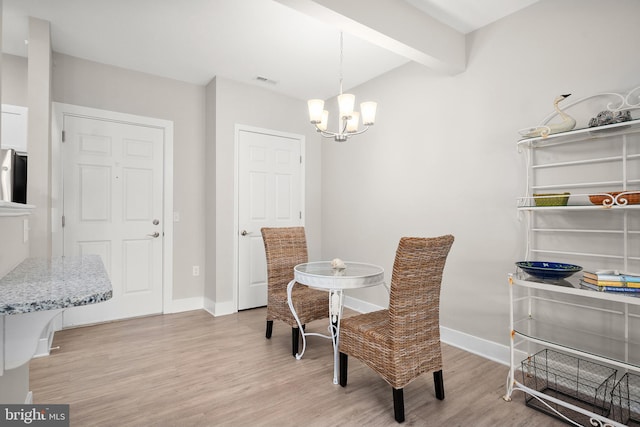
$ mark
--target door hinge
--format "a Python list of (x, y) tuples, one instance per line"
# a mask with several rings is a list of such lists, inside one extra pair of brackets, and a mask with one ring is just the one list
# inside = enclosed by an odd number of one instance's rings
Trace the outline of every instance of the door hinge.
[(65, 132), (63, 129), (61, 133), (62, 141), (63, 142), (67, 141), (66, 140), (66, 137)]
[(300, 210), (299, 215), (299, 219), (302, 219), (302, 213)]
[(63, 229), (65, 226), (65, 221), (66, 223), (65, 217), (66, 216), (62, 215), (62, 222), (61, 220), (62, 224)]
[(302, 156), (300, 156), (300, 164), (302, 164)]

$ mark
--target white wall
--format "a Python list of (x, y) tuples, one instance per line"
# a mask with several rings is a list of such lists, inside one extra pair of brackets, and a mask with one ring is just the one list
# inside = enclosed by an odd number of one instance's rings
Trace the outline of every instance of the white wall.
[(27, 106), (27, 58), (2, 53), (2, 90), (1, 94), (2, 103), (12, 105)]
[(173, 300), (199, 299), (201, 304), (204, 279), (202, 274), (197, 277), (192, 276), (192, 265), (204, 266), (204, 228), (205, 224), (204, 211), (204, 126), (205, 94), (204, 87), (97, 63), (54, 52), (53, 63), (53, 101), (168, 120), (174, 122), (174, 211), (179, 213), (180, 221), (174, 223)]
[(51, 159), (50, 133), (51, 125), (51, 103), (52, 57), (50, 29), (50, 22), (31, 17), (29, 17), (29, 40), (27, 78), (27, 101), (28, 115), (27, 138), (27, 151), (29, 155), (27, 174), (27, 203), (35, 206), (33, 213), (30, 218), (30, 256), (37, 257), (50, 257), (52, 237), (51, 232), (51, 183), (50, 179)]
[(234, 149), (236, 124), (246, 125), (306, 136), (306, 176), (305, 223), (310, 259), (319, 259), (321, 252), (320, 212), (321, 208), (320, 190), (321, 186), (320, 169), (321, 146), (312, 127), (308, 122), (305, 101), (295, 99), (255, 86), (217, 77), (207, 87), (207, 125), (207, 158), (209, 167), (215, 167), (213, 175), (211, 169), (207, 174), (207, 221), (215, 221), (215, 226), (207, 225), (207, 272), (205, 290), (206, 308), (216, 314), (223, 314), (236, 310), (233, 301), (234, 290), (233, 249), (235, 236), (234, 231)]
[[(384, 266), (389, 280), (396, 247), (400, 236), (433, 236), (450, 233), (456, 237), (445, 270), (441, 306), (441, 325), (501, 344), (508, 344), (508, 298), (507, 273), (514, 271), (514, 263), (524, 256), (524, 226), (515, 212), (516, 198), (524, 192), (523, 156), (517, 153), (518, 129), (538, 124), (552, 109), (552, 101), (560, 93), (573, 93), (572, 99), (607, 91), (626, 91), (640, 85), (640, 58), (630, 47), (640, 36), (640, 1), (618, 0), (604, 3), (594, 0), (544, 0), (526, 9), (467, 36), (468, 63), (466, 71), (453, 77), (438, 75), (418, 65), (408, 64), (359, 87), (354, 91), (358, 100), (372, 99), (379, 102), (377, 124), (367, 133), (344, 144), (324, 143), (322, 153), (322, 254), (325, 259), (336, 257), (372, 262)], [(384, 289), (368, 289), (350, 295), (384, 307), (388, 298)], [(583, 126), (590, 117), (581, 117)]]

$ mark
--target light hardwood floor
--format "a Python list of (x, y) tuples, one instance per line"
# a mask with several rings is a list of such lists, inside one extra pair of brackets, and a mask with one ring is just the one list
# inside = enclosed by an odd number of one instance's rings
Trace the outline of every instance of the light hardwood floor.
[[(290, 327), (275, 321), (272, 340), (264, 339), (266, 309), (257, 309), (215, 318), (203, 311), (140, 318), (56, 332), (53, 346), (61, 346), (48, 357), (33, 360), (30, 365), (30, 386), (36, 404), (70, 403), (71, 426), (394, 426), (391, 388), (370, 369), (351, 357), (349, 365), (349, 382), (346, 389), (332, 383), (332, 354), (330, 340), (311, 336), (304, 357), (297, 362), (290, 354)], [(439, 401), (435, 397), (432, 374), (424, 374), (405, 388), (406, 426), (551, 426), (565, 424), (525, 406), (522, 394), (516, 393), (512, 402), (502, 401), (508, 367), (443, 344), (445, 400)], [(318, 321), (307, 325), (308, 331), (325, 332), (326, 322)]]

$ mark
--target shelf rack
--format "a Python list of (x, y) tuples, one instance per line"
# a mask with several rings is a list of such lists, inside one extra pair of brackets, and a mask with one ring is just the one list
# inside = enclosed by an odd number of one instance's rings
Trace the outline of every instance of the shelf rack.
[[(640, 191), (640, 119), (601, 127), (580, 129), (544, 137), (521, 139), (517, 144), (518, 150), (526, 155), (526, 194), (517, 200), (517, 214), (526, 221), (526, 260), (566, 262), (581, 265), (588, 270), (613, 269), (631, 273), (640, 273), (640, 204), (615, 203), (611, 206), (593, 205), (588, 196), (616, 191), (629, 192)], [(513, 391), (521, 391), (570, 424), (582, 425), (565, 413), (553, 408), (566, 408), (577, 418), (586, 418), (591, 426), (623, 426), (609, 417), (607, 413), (598, 413), (576, 404), (570, 399), (547, 394), (528, 386), (516, 378), (521, 360), (516, 360), (516, 354), (530, 356), (544, 348), (565, 353), (614, 368), (620, 376), (628, 372), (640, 373), (640, 297), (582, 289), (579, 283), (581, 272), (569, 279), (553, 283), (535, 280), (522, 272), (509, 274), (510, 326), (510, 367), (504, 399), (510, 401)], [(536, 206), (533, 193), (570, 193), (567, 206)]]

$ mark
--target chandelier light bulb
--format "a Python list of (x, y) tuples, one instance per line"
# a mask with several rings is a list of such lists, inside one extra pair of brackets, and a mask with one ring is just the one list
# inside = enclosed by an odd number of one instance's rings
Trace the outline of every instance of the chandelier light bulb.
[(358, 130), (360, 113), (358, 112), (352, 112), (351, 118), (347, 119), (346, 130), (348, 132), (357, 132)]
[(325, 131), (327, 130), (328, 122), (328, 117), (329, 113), (327, 110), (323, 110), (322, 115), (321, 123), (317, 124), (317, 129), (321, 131)]
[(324, 106), (324, 100), (318, 99), (309, 99), (308, 102), (309, 117), (312, 124), (317, 124), (321, 123), (323, 114)]
[(355, 95), (351, 94), (340, 94), (338, 97), (339, 111), (341, 119), (349, 119), (353, 113), (354, 109), (355, 101)]
[(362, 117), (362, 121), (364, 126), (369, 126), (374, 125), (375, 121), (376, 111), (377, 107), (377, 103), (372, 101), (368, 101), (360, 104), (360, 110)]

